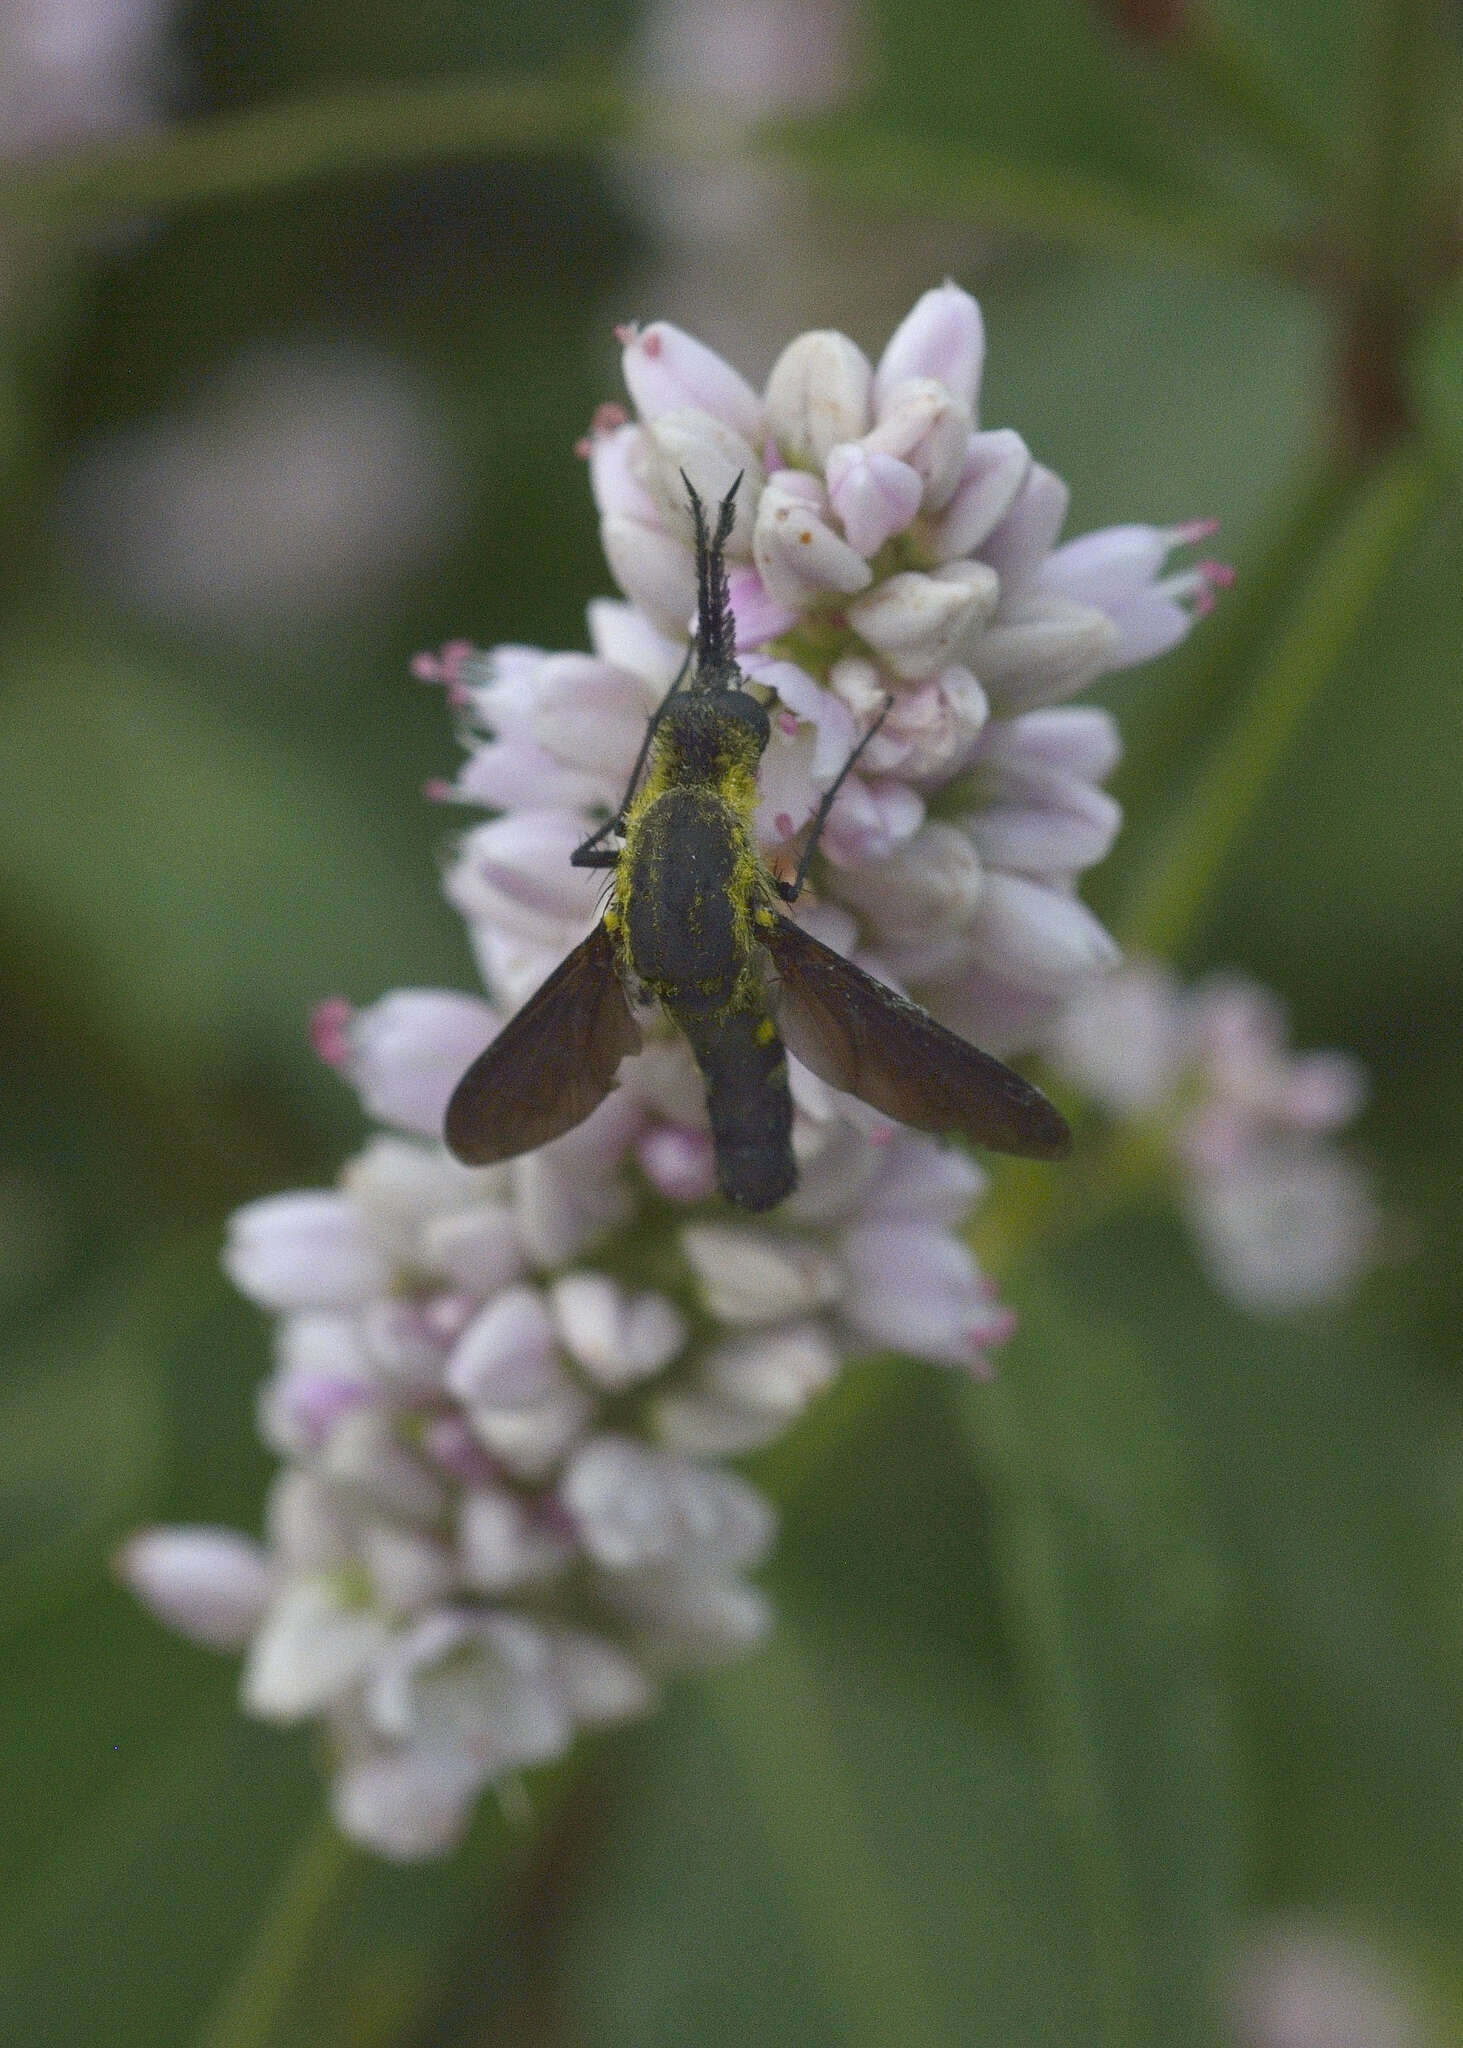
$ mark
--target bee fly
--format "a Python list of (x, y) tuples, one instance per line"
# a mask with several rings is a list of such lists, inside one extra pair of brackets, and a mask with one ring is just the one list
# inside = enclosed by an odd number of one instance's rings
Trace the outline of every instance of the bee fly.
[(760, 860), (752, 836), (759, 763), (770, 739), (769, 717), (737, 668), (724, 551), (733, 523), (736, 483), (726, 495), (710, 535), (701, 501), (686, 479), (696, 534), (699, 625), (687, 662), (650, 722), (621, 809), (570, 856), (575, 866), (613, 870), (612, 897), (599, 925), (563, 961), (461, 1078), (446, 1109), (445, 1141), (463, 1163), (483, 1166), (535, 1149), (579, 1124), (610, 1091), (621, 1059), (641, 1045), (627, 990), (658, 1002), (688, 1040), (705, 1085), (720, 1191), (748, 1210), (766, 1210), (790, 1193), (796, 1182), (785, 1041), (813, 1072), (899, 1122), (1010, 1153), (1055, 1160), (1071, 1148), (1066, 1121), (1038, 1089), (789, 921), (779, 904), (796, 901), (834, 799), (878, 724), (865, 734), (820, 802), (792, 882), (773, 876)]

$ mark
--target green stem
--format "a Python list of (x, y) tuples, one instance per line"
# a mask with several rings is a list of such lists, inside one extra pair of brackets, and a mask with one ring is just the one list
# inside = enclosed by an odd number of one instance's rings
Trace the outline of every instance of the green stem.
[(1090, 1992), (1099, 2023), (1097, 2038), (1109, 2048), (1136, 2048), (1153, 2034), (1146, 2004), (1139, 1915), (1101, 1750), (1094, 1736), (1080, 1672), (1072, 1653), (1060, 1550), (1012, 1391), (999, 1378), (957, 1400), (960, 1417), (993, 1502), (998, 1558), (1021, 1661), (1027, 1719), (1054, 1822), (1086, 1927)]
[(1298, 255), (1292, 240), (1218, 205), (1182, 198), (1058, 164), (983, 156), (963, 142), (947, 142), (844, 118), (836, 122), (776, 124), (761, 138), (834, 199), (881, 211), (916, 212), (1039, 235), (1057, 242), (1130, 254), (1137, 252), (1208, 268), (1294, 272)]
[(302, 1840), (268, 1900), (247, 1951), (196, 2036), (195, 2048), (266, 2048), (274, 2038), (327, 1916), (359, 1858), (325, 1815), (320, 1817)]
[(1298, 111), (1294, 90), (1275, 75), (1263, 44), (1220, 0), (1189, 7), (1170, 46), (1173, 58), (1220, 108), (1274, 157), (1285, 164), (1320, 198), (1334, 200), (1349, 190), (1353, 182), (1351, 170), (1329, 136)]
[(802, 1909), (798, 1925), (838, 2026), (837, 2038), (855, 2048), (953, 2048), (954, 2035), (929, 1993), (926, 1976), (885, 1873), (870, 1850), (857, 1796), (840, 1766), (838, 1741), (805, 1660), (784, 1617), (773, 1640), (755, 1658), (719, 1673), (705, 1688), (712, 1710), (741, 1762), (744, 1785), (756, 1803), (763, 1830)]
[(131, 135), (44, 163), (0, 172), (0, 214), (34, 227), (71, 227), (141, 211), (176, 210), (336, 179), (498, 157), (543, 156), (615, 142), (654, 114), (612, 85), (571, 79), (489, 77), (373, 87), (209, 116), (176, 127)]
[(1260, 661), (1227, 732), (1217, 742), (1192, 794), (1118, 929), (1125, 949), (1176, 957), (1193, 933), (1209, 894), (1231, 852), (1255, 816), (1307, 715), (1372, 603), (1389, 569), (1434, 502), (1441, 482), (1427, 455), (1407, 448), (1354, 485), (1328, 542), (1323, 545), (1280, 624), (1268, 655)]

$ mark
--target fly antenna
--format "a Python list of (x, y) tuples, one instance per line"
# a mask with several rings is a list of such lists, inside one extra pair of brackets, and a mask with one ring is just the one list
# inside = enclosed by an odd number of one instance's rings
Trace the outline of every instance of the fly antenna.
[(735, 499), (742, 477), (739, 473), (720, 503), (714, 532), (708, 534), (705, 506), (683, 469), (682, 473), (695, 525), (698, 606), (697, 645), (697, 675), (720, 676), (735, 666), (735, 639), (724, 553), (735, 519)]

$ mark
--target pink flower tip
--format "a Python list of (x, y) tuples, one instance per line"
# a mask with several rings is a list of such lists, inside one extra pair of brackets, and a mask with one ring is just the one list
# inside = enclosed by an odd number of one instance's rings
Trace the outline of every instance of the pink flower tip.
[(1212, 611), (1216, 602), (1217, 593), (1229, 589), (1235, 581), (1235, 571), (1232, 566), (1219, 562), (1206, 560), (1196, 564), (1193, 572), (1196, 580), (1194, 602), (1195, 615), (1202, 617)]
[(347, 1066), (351, 1053), (349, 1029), (354, 1013), (351, 1004), (343, 997), (332, 997), (316, 1005), (311, 1015), (309, 1029), (310, 1041), (317, 1056), (327, 1065), (338, 1070)]
[(587, 460), (592, 454), (597, 443), (628, 423), (629, 416), (624, 407), (612, 402), (606, 402), (597, 406), (592, 416), (588, 432), (574, 443), (574, 452), (581, 460)]
[(1216, 518), (1201, 518), (1179, 524), (1172, 529), (1176, 544), (1193, 545), (1214, 535), (1220, 530), (1220, 521)]
[(454, 800), (456, 793), (454, 784), (449, 780), (439, 777), (432, 777), (422, 784), (422, 796), (430, 803), (445, 803)]
[(443, 687), (447, 690), (450, 702), (459, 706), (469, 700), (462, 670), (475, 651), (473, 643), (465, 639), (446, 642), (436, 654), (429, 651), (416, 654), (409, 665), (411, 675), (418, 681)]
[[(612, 330), (614, 339), (623, 347), (627, 348), (639, 340), (640, 332), (638, 323), (632, 322), (617, 323)], [(660, 344), (658, 337), (653, 336), (646, 346), (648, 353), (654, 354), (659, 352)]]

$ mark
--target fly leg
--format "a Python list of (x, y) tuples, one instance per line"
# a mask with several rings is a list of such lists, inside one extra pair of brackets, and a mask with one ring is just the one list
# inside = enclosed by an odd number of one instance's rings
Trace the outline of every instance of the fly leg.
[(797, 901), (832, 807), (843, 784), (866, 748), (877, 733), (893, 708), (894, 699), (891, 693), (887, 698), (878, 716), (854, 747), (832, 783), (824, 794), (815, 813), (807, 841), (791, 884), (774, 877), (774, 885), (784, 901), (791, 903)]
[(671, 699), (677, 694), (690, 668), (698, 644), (693, 640), (669, 690), (650, 718), (623, 799), (615, 814), (583, 841), (570, 855), (570, 865), (583, 868), (613, 868), (619, 858), (616, 850), (603, 848), (599, 842), (620, 830), (646, 762), (659, 724)]

